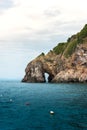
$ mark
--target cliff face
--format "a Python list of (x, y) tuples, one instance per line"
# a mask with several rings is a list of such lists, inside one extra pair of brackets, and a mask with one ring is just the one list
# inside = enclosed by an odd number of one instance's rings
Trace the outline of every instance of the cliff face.
[(58, 73), (54, 78), (52, 81), (53, 82), (87, 82), (87, 44), (82, 44), (84, 45), (77, 46), (77, 47), (74, 53), (73, 53), (71, 57), (69, 57), (66, 61), (65, 59), (66, 68)]
[(85, 26), (80, 32), (68, 39), (66, 43), (60, 43), (51, 51), (46, 54), (46, 55), (43, 53), (36, 58), (28, 64), (25, 70), (25, 74), (26, 73), (22, 81), (23, 82), (46, 82), (45, 75), (45, 73), (48, 73), (48, 82), (87, 82), (87, 25), (85, 25)]

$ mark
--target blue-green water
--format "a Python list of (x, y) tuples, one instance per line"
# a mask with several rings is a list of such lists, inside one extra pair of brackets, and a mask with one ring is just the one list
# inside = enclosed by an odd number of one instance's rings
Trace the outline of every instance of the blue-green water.
[[(42, 84), (30, 84), (18, 82), (2, 81), (4, 82), (0, 82), (0, 130), (87, 130), (87, 84), (46, 84), (48, 83)], [(52, 115), (49, 114), (52, 109), (55, 113), (56, 114)]]

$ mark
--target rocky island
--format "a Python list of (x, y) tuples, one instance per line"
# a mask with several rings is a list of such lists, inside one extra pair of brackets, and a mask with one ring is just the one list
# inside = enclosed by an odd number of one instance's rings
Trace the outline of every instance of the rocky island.
[(63, 82), (87, 82), (87, 23), (82, 30), (76, 34), (71, 36), (72, 37), (68, 38), (67, 42), (63, 43), (58, 43), (58, 45), (48, 52), (49, 53), (45, 55), (44, 53), (41, 54), (28, 64), (25, 70), (25, 75), (23, 79), (22, 78), (22, 82), (23, 82), (42, 83), (47, 81), (46, 80), (45, 74), (46, 72), (49, 76), (48, 77), (48, 82), (56, 83)]

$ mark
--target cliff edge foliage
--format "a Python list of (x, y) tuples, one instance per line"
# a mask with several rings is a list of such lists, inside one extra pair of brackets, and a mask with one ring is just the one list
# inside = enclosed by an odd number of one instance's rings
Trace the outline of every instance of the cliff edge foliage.
[(53, 50), (58, 56), (58, 54), (62, 54), (66, 57), (73, 55), (72, 54), (75, 50), (77, 46), (77, 45), (82, 44), (84, 43), (85, 39), (86, 37), (87, 39), (87, 23), (82, 30), (78, 33), (77, 34), (72, 36), (69, 38), (68, 38), (67, 42), (63, 43), (58, 43), (58, 45), (57, 46), (53, 48)]
[(23, 82), (46, 82), (45, 72), (46, 73), (48, 73), (48, 82), (87, 82), (87, 23), (82, 30), (78, 33), (74, 35), (73, 35), (69, 38), (68, 38), (67, 42), (60, 43), (59, 42), (57, 46), (52, 49), (54, 50), (49, 51), (48, 54), (45, 55), (44, 53), (41, 54), (36, 58), (28, 64), (25, 70), (25, 75), (22, 81)]

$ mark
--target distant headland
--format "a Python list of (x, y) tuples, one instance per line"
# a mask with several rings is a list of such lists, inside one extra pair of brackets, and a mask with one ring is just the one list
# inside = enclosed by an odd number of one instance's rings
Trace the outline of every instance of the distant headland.
[(22, 78), (22, 82), (40, 83), (46, 82), (45, 72), (46, 73), (49, 75), (48, 78), (48, 82), (56, 83), (65, 82), (87, 82), (87, 24), (86, 24), (81, 31), (74, 35), (73, 35), (69, 38), (68, 38), (67, 42), (62, 43), (58, 43), (58, 45), (48, 52), (49, 53), (45, 55), (44, 53), (41, 54), (28, 64), (25, 70), (25, 75), (23, 79)]

